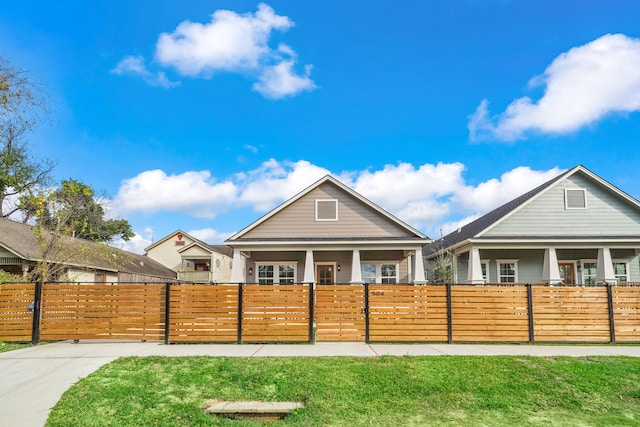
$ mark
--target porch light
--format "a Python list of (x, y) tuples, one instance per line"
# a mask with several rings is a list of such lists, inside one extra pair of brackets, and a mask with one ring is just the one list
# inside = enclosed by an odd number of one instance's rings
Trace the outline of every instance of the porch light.
[(341, 266), (339, 263), (337, 266), (337, 271), (341, 271)]
[(582, 270), (582, 265), (580, 260), (578, 260), (577, 263), (577, 268), (578, 272), (581, 272)]
[(251, 267), (249, 267), (248, 271), (248, 275), (251, 276), (253, 275), (253, 268)]

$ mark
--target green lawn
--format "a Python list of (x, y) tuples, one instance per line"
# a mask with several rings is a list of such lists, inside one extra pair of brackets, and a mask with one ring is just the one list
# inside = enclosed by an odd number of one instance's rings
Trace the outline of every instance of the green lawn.
[(623, 426), (640, 425), (640, 359), (618, 357), (558, 358), (514, 357), (470, 357), (440, 356), (436, 357), (323, 358), (230, 358), (194, 357), (178, 358), (156, 357), (120, 359), (103, 367), (68, 390), (52, 412), (46, 426), (239, 426), (262, 425), (255, 422), (226, 420), (206, 414), (202, 408), (207, 399), (227, 400), (304, 401), (306, 407), (271, 425), (314, 426), (419, 426), (427, 425), (490, 426)]
[(9, 343), (1, 342), (0, 340), (0, 352), (5, 352), (23, 348), (30, 347), (31, 345), (32, 344), (16, 343)]

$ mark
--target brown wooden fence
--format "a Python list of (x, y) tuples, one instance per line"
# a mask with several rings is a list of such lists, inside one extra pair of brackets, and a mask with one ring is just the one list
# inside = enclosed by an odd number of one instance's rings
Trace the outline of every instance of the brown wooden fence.
[(44, 340), (116, 339), (161, 340), (164, 334), (165, 312), (163, 294), (165, 285), (151, 284), (144, 285), (64, 284), (55, 284), (43, 285), (40, 330), (40, 338)]
[(35, 284), (30, 283), (24, 284), (0, 284), (0, 341), (32, 341), (33, 315), (33, 308), (31, 305), (35, 299)]
[(495, 285), (319, 285), (314, 288), (308, 285), (259, 286), (255, 285), (113, 284), (0, 284), (0, 341), (107, 339), (163, 340), (170, 342), (300, 342), (327, 341), (410, 342), (640, 342), (640, 285), (597, 286)]

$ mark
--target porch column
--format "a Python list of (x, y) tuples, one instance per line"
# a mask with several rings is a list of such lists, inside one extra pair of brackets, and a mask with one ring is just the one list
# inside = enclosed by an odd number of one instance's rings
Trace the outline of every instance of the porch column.
[(315, 274), (315, 270), (313, 250), (306, 250), (305, 265), (303, 283), (316, 283)]
[(245, 283), (244, 270), (244, 260), (241, 253), (238, 249), (234, 249), (232, 266), (231, 277), (231, 283)]
[(549, 284), (559, 284), (562, 280), (560, 274), (556, 251), (555, 248), (549, 248), (545, 250), (544, 254), (543, 273), (543, 281)]
[(361, 263), (360, 254), (359, 249), (354, 249), (352, 253), (351, 279), (350, 282), (352, 284), (362, 284), (363, 282), (362, 278)]
[(467, 278), (466, 282), (472, 284), (484, 284), (484, 280), (482, 274), (481, 261), (478, 247), (472, 247), (469, 253), (468, 269)]
[(603, 283), (612, 284), (616, 284), (617, 280), (614, 273), (613, 264), (609, 247), (599, 248), (598, 251), (597, 265), (596, 278), (596, 283), (600, 284)]
[(422, 285), (426, 284), (426, 281), (424, 269), (424, 262), (423, 258), (422, 247), (420, 247), (415, 249), (415, 255), (414, 278), (413, 283), (418, 285)]

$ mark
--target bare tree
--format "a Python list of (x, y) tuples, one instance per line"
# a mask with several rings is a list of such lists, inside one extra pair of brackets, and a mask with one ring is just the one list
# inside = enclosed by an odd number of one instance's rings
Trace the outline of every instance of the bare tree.
[(32, 154), (27, 137), (43, 119), (48, 118), (48, 100), (44, 90), (44, 85), (27, 72), (12, 65), (6, 58), (0, 57), (0, 217), (8, 218), (20, 215), (23, 222), (30, 221), (34, 212), (22, 203), (22, 198), (33, 196), (41, 189), (51, 183), (51, 172), (55, 164), (48, 159), (38, 159)]

